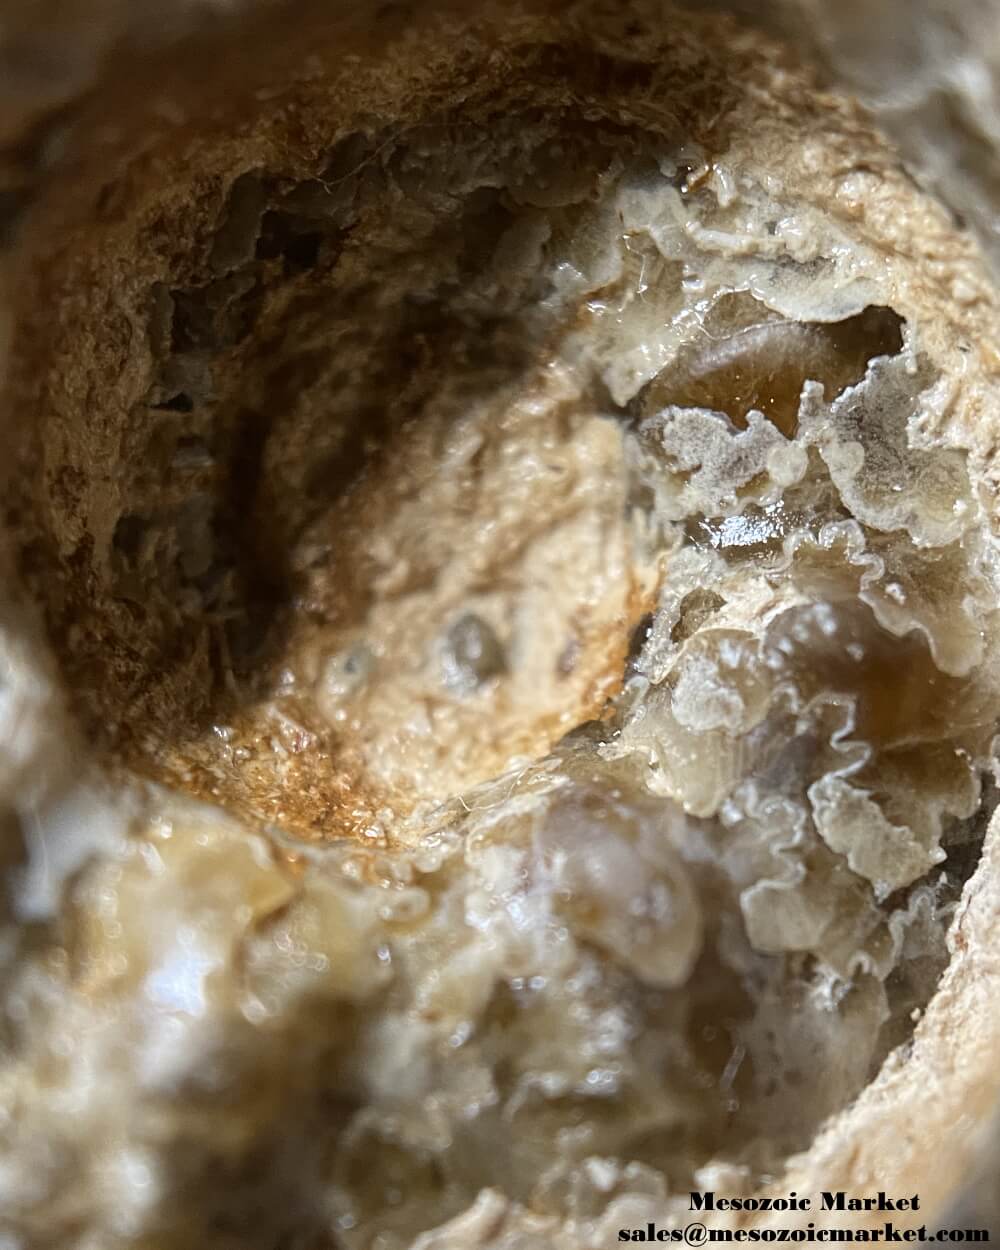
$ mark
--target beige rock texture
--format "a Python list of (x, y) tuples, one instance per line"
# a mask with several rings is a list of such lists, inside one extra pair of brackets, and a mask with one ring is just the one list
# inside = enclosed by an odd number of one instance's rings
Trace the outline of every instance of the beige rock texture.
[[(897, 1226), (989, 1227), (996, 1221), (1000, 866), (995, 734), (1000, 711), (1000, 251), (1000, 11), (995, 4), (652, 3), (132, 3), (0, 4), (0, 187), (4, 594), (0, 606), (0, 1245), (5, 1250), (423, 1250), (605, 1247), (625, 1228), (689, 1223), (688, 1194), (921, 1194)], [(785, 1228), (818, 1215), (714, 1213), (711, 1228)], [(844, 1211), (824, 1225), (875, 1226), (885, 1216)]]

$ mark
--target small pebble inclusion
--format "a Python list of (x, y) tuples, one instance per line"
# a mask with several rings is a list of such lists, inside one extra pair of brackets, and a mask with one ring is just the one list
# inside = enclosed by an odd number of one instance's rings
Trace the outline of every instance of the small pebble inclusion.
[[(963, 454), (914, 435), (937, 378), (883, 287), (882, 257), (848, 241), (821, 214), (684, 150), (567, 126), (529, 142), (515, 119), (484, 134), (458, 127), (448, 151), (370, 139), (341, 158), (380, 209), (364, 258), (431, 339), (429, 299), (454, 301), (441, 321), (451, 376), (378, 462), (332, 510), (290, 515), (309, 491), (335, 388), (323, 362), (263, 454), (261, 546), (293, 530), (301, 609), (249, 732), (177, 748), (209, 772), (215, 751), (244, 752), (270, 818), (333, 764), (314, 742), (374, 730), (357, 767), (413, 782), (406, 732), (463, 765), (412, 810), (359, 806), (359, 836), (318, 849), (279, 835), (280, 853), (194, 805), (149, 829), (126, 856), (85, 873), (71, 915), (74, 972), (45, 970), (67, 994), (32, 992), (32, 962), (23, 974), (24, 1080), (44, 1087), (50, 1036), (62, 1046), (50, 1095), (35, 1099), (22, 1133), (46, 1141), (66, 1088), (89, 1084), (100, 1170), (141, 1165), (149, 1182), (128, 1218), (172, 1250), (257, 1207), (261, 1166), (280, 1176), (347, 1250), (404, 1250), (417, 1234), (471, 1209), (485, 1189), (605, 1238), (623, 1210), (682, 1216), (685, 1190), (711, 1174), (736, 1193), (773, 1174), (862, 1089), (932, 991), (947, 960), (945, 934), (978, 836), (1000, 698), (995, 547)], [(285, 222), (254, 178), (235, 185), (213, 260), (223, 337), (263, 264), (296, 286), (338, 273), (333, 244), (310, 236), (319, 212), (335, 214), (335, 235), (356, 228), (358, 190), (345, 175), (329, 190), (280, 183)], [(213, 471), (201, 415), (216, 405), (204, 320), (185, 292), (148, 402), (184, 430), (174, 467), (205, 485)], [(485, 308), (494, 347), (522, 320), (545, 356), (471, 401), (463, 388), (480, 368)], [(335, 341), (378, 319), (377, 285), (344, 283)], [(144, 535), (125, 524), (111, 568), (140, 600)], [(508, 724), (543, 704), (543, 729), (511, 753)], [(302, 360), (325, 340), (313, 324), (283, 328)], [(475, 283), (456, 281), (456, 222), (466, 251), (480, 251)], [(347, 408), (384, 379), (360, 371), (337, 393)], [(431, 701), (450, 710), (436, 740), (418, 716)], [(395, 340), (357, 348), (363, 363), (391, 361)], [(213, 581), (196, 541), (181, 576)], [(525, 651), (513, 626), (528, 619), (539, 638)], [(218, 1131), (199, 1135), (206, 1104)], [(176, 1140), (198, 1147), (178, 1163)]]

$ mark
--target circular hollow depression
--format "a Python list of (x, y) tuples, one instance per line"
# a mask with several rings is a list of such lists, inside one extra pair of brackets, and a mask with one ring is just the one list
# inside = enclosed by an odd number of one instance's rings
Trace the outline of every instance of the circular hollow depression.
[[(50, 522), (57, 544), (72, 530), (74, 546), (51, 616), (87, 716), (134, 762), (282, 824), (329, 837), (357, 831), (384, 809), (405, 815), (418, 801), (441, 800), (502, 772), (517, 757), (542, 755), (571, 729), (598, 716), (621, 684), (630, 636), (656, 590), (629, 523), (623, 439), (587, 365), (573, 356), (589, 280), (577, 271), (590, 200), (619, 165), (649, 146), (622, 127), (574, 125), (561, 116), (510, 118), (489, 126), (448, 116), (402, 134), (354, 132), (335, 143), (313, 179), (257, 169), (234, 178), (188, 281), (151, 284), (136, 349), (148, 382), (123, 419), (92, 422), (85, 449), (69, 446), (48, 469), (55, 487)], [(113, 468), (111, 490), (72, 457), (80, 451)], [(568, 185), (550, 184), (549, 163), (560, 158), (574, 166)], [(48, 574), (52, 545), (43, 538), (26, 555)]]
[[(334, 1246), (391, 1248), (475, 1209), (487, 1189), (541, 1227), (609, 1228), (625, 1209), (675, 1219), (686, 1189), (715, 1174), (748, 1193), (775, 1176), (904, 1047), (948, 960), (946, 935), (992, 808), (988, 778), (1000, 701), (995, 537), (972, 423), (980, 399), (967, 319), (948, 274), (893, 247), (892, 220), (913, 222), (969, 283), (976, 258), (845, 105), (789, 87), (774, 56), (721, 24), (687, 18), (662, 46), (650, 32), (610, 35), (598, 19), (568, 52), (543, 19), (416, 37), (450, 49), (430, 86), (418, 52), (389, 40), (378, 55), (357, 35), (355, 94), (320, 22), (307, 75), (282, 94), (272, 85), (298, 52), (259, 49), (245, 97), (218, 107), (197, 135), (191, 68), (165, 80), (184, 118), (134, 145), (126, 129), (109, 156), (66, 177), (83, 208), (42, 207), (24, 235), (27, 283), (10, 384), (23, 427), (9, 521), (77, 709), (104, 757), (229, 812), (175, 819), (159, 885), (133, 862), (114, 879), (117, 937), (78, 918), (90, 993), (114, 963), (161, 995), (170, 954), (128, 936), (149, 902), (192, 919), (184, 942), (216, 952), (223, 989), (201, 1009), (228, 1064), (234, 1146), (220, 1147), (195, 1114), (198, 1164), (180, 1165), (167, 1136), (155, 1147), (164, 1197), (142, 1218), (171, 1245), (170, 1192), (189, 1195), (184, 1234), (260, 1240), (307, 1226)], [(240, 1211), (263, 1170), (299, 1176), (288, 1211), (248, 1233)], [(269, 826), (323, 847), (289, 878), (245, 849)], [(202, 1091), (163, 1096), (168, 1117), (219, 1093), (209, 1076)], [(229, 890), (246, 899), (253, 924), (204, 904)], [(228, 1199), (209, 1189), (219, 1149), (235, 1179)], [(124, 1069), (120, 1100), (161, 1105)], [(292, 1089), (281, 1052), (294, 1042), (306, 1056)], [(810, 190), (821, 169), (837, 196)]]

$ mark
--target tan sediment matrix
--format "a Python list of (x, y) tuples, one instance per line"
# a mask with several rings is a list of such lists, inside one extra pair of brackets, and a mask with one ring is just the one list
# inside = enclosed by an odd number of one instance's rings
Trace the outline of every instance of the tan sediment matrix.
[(996, 513), (997, 299), (973, 243), (913, 182), (853, 105), (821, 92), (784, 52), (719, 18), (584, 6), (423, 6), (413, 12), (247, 16), (239, 65), (219, 65), (220, 33), (117, 78), (80, 110), (69, 149), (21, 224), (12, 252), (6, 513), (12, 567), (39, 609), (56, 664), (35, 655), (21, 615), (4, 623), (12, 754), (3, 769), (15, 889), (6, 941), (0, 1201), (14, 1245), (89, 1249), (607, 1246), (623, 1225), (685, 1221), (688, 1190), (924, 1189), (926, 1209), (946, 1200), (964, 1155), (932, 1162), (892, 1136), (929, 1083), (943, 1134), (974, 1090), (987, 1114), (995, 1024), (974, 1014), (994, 982), (995, 865), (983, 851), (1000, 695)]

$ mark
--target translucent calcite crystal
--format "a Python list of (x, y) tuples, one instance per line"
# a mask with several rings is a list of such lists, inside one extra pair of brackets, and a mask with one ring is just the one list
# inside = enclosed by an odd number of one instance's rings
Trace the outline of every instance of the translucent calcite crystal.
[(806, 323), (776, 316), (763, 304), (744, 294), (718, 297), (701, 321), (703, 334), (678, 355), (678, 359), (646, 388), (641, 398), (641, 409), (651, 413), (670, 406), (706, 408), (724, 412), (738, 428), (746, 428), (749, 412), (759, 411), (789, 439), (796, 435), (801, 391), (806, 380), (820, 381), (831, 397), (863, 380), (868, 361), (874, 356), (898, 352), (903, 343), (899, 335), (899, 318), (887, 309), (869, 308), (851, 318), (831, 323)]

